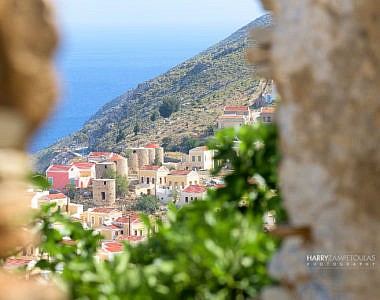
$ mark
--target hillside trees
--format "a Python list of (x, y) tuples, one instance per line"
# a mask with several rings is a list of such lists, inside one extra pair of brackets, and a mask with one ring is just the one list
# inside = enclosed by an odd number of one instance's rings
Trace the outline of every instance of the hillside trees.
[(116, 195), (120, 197), (124, 197), (127, 194), (128, 190), (128, 180), (127, 176), (123, 175), (119, 175), (115, 170), (111, 169), (106, 169), (103, 173), (103, 177), (106, 178), (111, 179), (115, 179), (116, 191)]
[(154, 213), (158, 208), (159, 206), (159, 202), (156, 197), (157, 196), (152, 195), (148, 195), (142, 194), (142, 195), (138, 197), (136, 202), (135, 207), (136, 210), (144, 212), (150, 214)]
[(159, 107), (159, 112), (162, 117), (167, 118), (171, 116), (171, 114), (178, 111), (180, 107), (180, 102), (174, 97), (167, 97), (169, 98), (165, 98), (162, 103)]

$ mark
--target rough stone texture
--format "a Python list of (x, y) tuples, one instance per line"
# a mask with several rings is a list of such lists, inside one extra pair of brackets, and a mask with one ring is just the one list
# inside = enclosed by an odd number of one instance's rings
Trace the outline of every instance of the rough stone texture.
[(379, 254), (380, 236), (377, 231), (380, 226), (380, 205), (378, 188), (380, 184), (380, 108), (378, 79), (380, 75), (380, 2), (375, 0), (308, 0), (300, 1), (296, 0), (280, 1), (273, 0), (266, 3), (274, 10), (277, 26), (273, 28), (273, 42), (271, 48), (271, 68), (282, 98), (278, 115), (283, 159), (280, 171), (282, 191), (292, 226), (310, 225), (313, 233), (313, 241), (308, 245), (285, 241), (280, 252), (275, 257), (270, 268), (273, 275), (290, 286), (298, 299), (380, 299), (380, 290), (377, 286), (380, 281), (380, 267), (353, 269), (346, 268), (325, 270), (320, 268), (306, 269), (298, 265), (305, 262), (305, 254), (319, 253), (324, 254)]
[[(26, 193), (28, 185), (25, 181), (30, 171), (28, 159), (24, 149), (31, 135), (47, 116), (53, 106), (56, 94), (55, 79), (53, 75), (52, 61), (53, 53), (57, 43), (57, 36), (52, 20), (52, 14), (45, 0), (0, 0), (0, 189), (1, 193), (0, 202), (0, 258), (8, 257), (11, 251), (20, 250), (22, 246), (35, 242), (33, 235), (25, 228), (28, 223), (30, 195)], [(65, 296), (56, 289), (46, 285), (42, 286), (35, 281), (23, 279), (21, 273), (13, 274), (5, 274), (1, 270), (0, 281), (1, 299), (61, 299)]]
[[(93, 185), (93, 200), (95, 205), (105, 207), (110, 207), (114, 205), (116, 200), (116, 186), (115, 179), (94, 179), (92, 183)], [(102, 193), (104, 193), (104, 197), (103, 198)]]
[(1, 115), (8, 114), (14, 119), (9, 125), (2, 123), (1, 133), (6, 136), (0, 138), (0, 148), (5, 143), (9, 143), (10, 132), (15, 132), (17, 138), (12, 146), (22, 149), (33, 131), (38, 127), (51, 111), (56, 94), (56, 88), (51, 61), (53, 53), (57, 43), (57, 36), (52, 21), (52, 15), (46, 1), (38, 0), (21, 1), (17, 0), (0, 0), (0, 101)]

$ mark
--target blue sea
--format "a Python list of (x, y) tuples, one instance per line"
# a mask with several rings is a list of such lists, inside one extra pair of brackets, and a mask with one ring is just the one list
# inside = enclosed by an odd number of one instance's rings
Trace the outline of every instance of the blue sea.
[(54, 113), (36, 135), (29, 145), (29, 152), (34, 153), (52, 144), (61, 138), (81, 128), (86, 121), (102, 106), (109, 101), (133, 88), (138, 84), (159, 75), (224, 38), (235, 30), (222, 29), (198, 28), (183, 30), (172, 28), (157, 28), (116, 30), (112, 28), (92, 28), (63, 33), (61, 37), (61, 44), (56, 56), (56, 66), (59, 75), (60, 89), (60, 99)]

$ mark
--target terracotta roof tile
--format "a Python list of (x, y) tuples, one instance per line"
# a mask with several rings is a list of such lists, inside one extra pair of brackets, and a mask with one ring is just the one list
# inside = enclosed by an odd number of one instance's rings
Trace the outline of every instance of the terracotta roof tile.
[(94, 163), (82, 162), (76, 162), (72, 163), (72, 166), (74, 166), (78, 168), (79, 169), (90, 169), (95, 165)]
[(59, 165), (53, 164), (55, 165), (51, 165), (47, 170), (47, 172), (51, 171), (56, 172), (66, 172), (70, 170), (71, 166), (63, 165)]
[(224, 111), (247, 111), (249, 110), (248, 106), (226, 106), (224, 109)]
[(161, 148), (161, 146), (155, 143), (151, 143), (146, 146), (144, 147), (147, 148)]
[(204, 186), (194, 185), (189, 185), (189, 186), (182, 190), (182, 192), (191, 193), (197, 193), (202, 194), (200, 193), (205, 193), (207, 189), (208, 188)]
[(59, 194), (51, 194), (47, 195), (48, 199), (51, 200), (60, 199), (64, 199), (68, 197), (62, 193), (57, 193)]
[(91, 212), (107, 213), (116, 212), (120, 212), (116, 209), (114, 208), (110, 208), (96, 207), (98, 208), (94, 208)]

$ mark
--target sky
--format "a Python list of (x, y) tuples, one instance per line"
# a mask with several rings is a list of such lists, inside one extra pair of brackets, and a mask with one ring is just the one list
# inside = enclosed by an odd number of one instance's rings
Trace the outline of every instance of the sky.
[(231, 32), (251, 21), (264, 13), (258, 0), (52, 0), (58, 9), (57, 12), (59, 23), (66, 30), (79, 30), (87, 28), (102, 28), (107, 27), (132, 28), (130, 29), (139, 28), (176, 27), (183, 29), (195, 27), (222, 28), (230, 29)]

